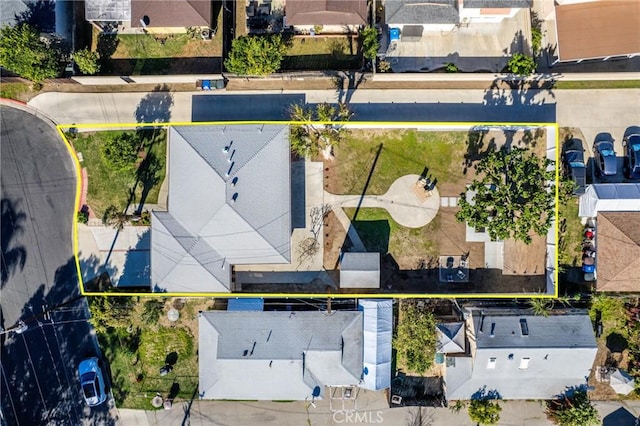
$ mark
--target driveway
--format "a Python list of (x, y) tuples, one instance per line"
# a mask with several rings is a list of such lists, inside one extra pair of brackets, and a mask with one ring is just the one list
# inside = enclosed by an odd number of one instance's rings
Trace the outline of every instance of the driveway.
[(1, 140), (2, 245), (3, 269), (2, 284), (1, 327), (9, 330), (21, 319), (28, 328), (22, 333), (9, 332), (1, 334), (0, 375), (3, 420), (9, 425), (100, 424), (114, 424), (107, 404), (96, 410), (89, 410), (84, 403), (76, 372), (78, 363), (85, 356), (98, 354), (96, 340), (87, 321), (88, 313), (85, 299), (80, 297), (72, 248), (72, 215), (74, 210), (76, 174), (72, 160), (58, 134), (50, 124), (25, 111), (1, 105)]

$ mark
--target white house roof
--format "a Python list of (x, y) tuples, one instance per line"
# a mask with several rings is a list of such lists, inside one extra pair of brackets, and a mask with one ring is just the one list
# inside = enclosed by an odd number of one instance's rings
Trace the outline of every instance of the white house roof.
[(447, 398), (451, 400), (469, 399), (483, 388), (487, 391), (496, 391), (503, 399), (549, 399), (562, 393), (566, 388), (585, 384), (597, 352), (597, 346), (590, 318), (586, 312), (574, 313), (563, 315), (537, 316), (521, 314), (517, 311), (494, 311), (483, 314), (474, 310), (468, 324), (471, 328), (469, 332), (475, 336), (477, 346), (473, 357), (453, 357), (446, 367), (445, 375)]
[(363, 253), (345, 252), (342, 257), (340, 268), (340, 286), (343, 288), (379, 288), (380, 284), (380, 254), (377, 252)]
[(599, 211), (640, 211), (640, 183), (616, 183), (614, 184), (595, 184), (588, 186), (584, 194), (580, 198), (578, 215), (581, 217), (596, 217)]
[(291, 312), (280, 311), (256, 312), (207, 311), (199, 315), (199, 382), (201, 399), (278, 400), (298, 400), (311, 399), (314, 392), (319, 392), (322, 398), (325, 386), (338, 386), (357, 385), (362, 372), (363, 314), (358, 311), (336, 311), (330, 314), (317, 311)]
[(391, 386), (392, 337), (393, 327), (393, 301), (388, 299), (359, 299), (358, 304), (358, 309), (364, 312), (364, 334), (363, 343), (364, 347), (363, 364), (363, 382), (361, 387), (372, 390), (378, 390), (387, 388)]
[(154, 211), (152, 215), (151, 259), (152, 285), (155, 291), (214, 292), (231, 290), (231, 264), (250, 264), (288, 263), (290, 259), (291, 207), (288, 127), (283, 125), (220, 125), (214, 126), (182, 126), (169, 128), (169, 164), (168, 168), (169, 190), (167, 212)]

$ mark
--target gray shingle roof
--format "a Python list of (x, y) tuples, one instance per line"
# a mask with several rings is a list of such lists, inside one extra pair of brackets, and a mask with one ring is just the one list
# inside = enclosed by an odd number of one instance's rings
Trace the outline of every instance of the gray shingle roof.
[[(471, 337), (475, 336), (477, 347), (473, 357), (453, 357), (453, 365), (446, 366), (445, 377), (448, 400), (469, 399), (485, 386), (487, 391), (496, 391), (503, 399), (549, 399), (563, 392), (566, 388), (585, 384), (597, 352), (597, 345), (589, 316), (584, 312), (561, 315), (552, 315), (548, 317), (525, 315), (517, 311), (494, 311), (485, 312), (483, 320), (480, 311), (473, 311)], [(520, 320), (526, 320), (527, 336), (522, 336)], [(483, 321), (483, 332), (479, 332), (479, 325)], [(492, 323), (494, 331), (491, 337)]]
[(357, 311), (339, 311), (331, 313), (310, 311), (300, 312), (247, 312), (210, 311), (201, 313), (199, 321), (200, 393), (202, 399), (302, 400), (311, 397), (314, 387), (319, 386), (323, 392), (325, 385), (357, 385), (362, 372), (363, 314)]
[(343, 288), (379, 288), (380, 284), (380, 254), (376, 252), (366, 253), (345, 252), (342, 257), (340, 268), (340, 286)]
[(457, 8), (457, 0), (431, 0), (427, 1), (421, 0), (387, 0), (385, 3), (385, 20), (387, 24), (454, 24), (459, 22), (459, 14)]
[[(187, 291), (190, 286), (200, 292), (207, 284), (196, 280), (202, 280), (205, 270), (214, 288), (230, 288), (230, 264), (247, 264), (288, 263), (290, 259), (291, 216), (290, 209), (290, 180), (288, 127), (281, 125), (229, 125), (225, 126), (195, 126), (173, 127), (169, 128), (169, 212), (154, 212), (153, 218), (162, 224), (152, 224), (152, 283), (156, 291)], [(191, 275), (183, 275), (180, 284), (168, 279), (174, 268), (185, 262)], [(203, 269), (195, 272), (197, 264)], [(155, 230), (160, 234), (156, 239)]]

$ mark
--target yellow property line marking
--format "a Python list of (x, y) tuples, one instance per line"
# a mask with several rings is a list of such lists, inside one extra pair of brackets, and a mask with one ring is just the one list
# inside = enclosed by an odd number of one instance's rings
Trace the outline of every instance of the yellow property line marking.
[[(212, 121), (210, 122), (180, 122), (158, 123), (59, 124), (56, 127), (74, 161), (77, 176), (72, 229), (73, 249), (81, 294), (85, 296), (130, 296), (153, 297), (207, 297), (230, 298), (290, 298), (294, 299), (309, 298), (392, 298), (401, 299), (420, 298), (425, 299), (442, 298), (489, 299), (552, 299), (558, 297), (558, 260), (559, 216), (558, 212), (559, 194), (559, 152), (558, 148), (559, 134), (559, 123), (547, 123), (463, 122), (369, 122), (365, 121), (344, 123), (337, 122), (265, 121)], [(159, 127), (186, 126), (262, 124), (276, 124), (291, 125), (308, 123), (321, 124), (341, 124), (347, 127), (408, 128), (446, 128), (457, 127), (462, 128), (485, 127), (555, 127), (555, 214), (554, 275), (555, 291), (554, 295), (518, 293), (498, 294), (487, 293), (483, 294), (422, 294), (374, 293), (370, 294), (352, 293), (333, 294), (329, 293), (206, 293), (175, 292), (157, 293), (119, 292), (85, 292), (79, 258), (78, 219), (79, 206), (82, 188), (80, 162), (72, 145), (64, 133), (73, 128), (78, 129), (87, 128), (94, 129)]]

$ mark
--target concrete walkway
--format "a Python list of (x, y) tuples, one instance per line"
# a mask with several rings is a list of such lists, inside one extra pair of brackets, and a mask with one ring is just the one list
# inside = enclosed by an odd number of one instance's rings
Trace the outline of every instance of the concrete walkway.
[(361, 207), (384, 208), (399, 225), (410, 228), (421, 228), (431, 222), (437, 214), (440, 206), (440, 197), (436, 187), (432, 191), (432, 195), (422, 201), (412, 188), (421, 176), (418, 175), (408, 175), (398, 178), (384, 195), (365, 195), (364, 197), (356, 195), (336, 195), (325, 191), (324, 201), (334, 207)]

